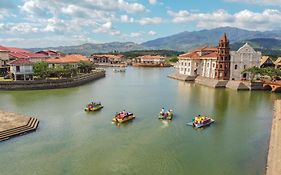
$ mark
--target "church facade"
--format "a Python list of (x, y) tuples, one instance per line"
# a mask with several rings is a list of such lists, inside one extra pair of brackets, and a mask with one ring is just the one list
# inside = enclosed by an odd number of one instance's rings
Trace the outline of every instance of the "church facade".
[(258, 67), (261, 57), (261, 53), (255, 51), (250, 45), (246, 44), (237, 51), (230, 51), (229, 45), (229, 41), (225, 33), (220, 37), (219, 43), (217, 48), (211, 47), (207, 47), (197, 48), (187, 53), (180, 55), (178, 64), (179, 66), (179, 74), (191, 77), (195, 77), (199, 76), (219, 80), (244, 80), (249, 79), (249, 75), (245, 74), (241, 75), (241, 73), (245, 68), (249, 68), (254, 66)]
[(230, 80), (249, 80), (250, 78), (250, 77), (247, 73), (241, 74), (245, 69), (253, 67), (259, 67), (260, 65), (260, 61), (262, 56), (261, 52), (258, 52), (253, 49), (247, 42), (245, 45), (241, 47), (238, 51), (231, 51), (231, 61)]

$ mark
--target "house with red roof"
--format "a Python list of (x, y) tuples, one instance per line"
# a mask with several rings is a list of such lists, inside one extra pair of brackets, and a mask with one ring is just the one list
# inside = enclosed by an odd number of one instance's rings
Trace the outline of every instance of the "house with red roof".
[(165, 61), (165, 57), (158, 55), (142, 55), (144, 56), (140, 56), (134, 59), (134, 61), (133, 66), (142, 67), (165, 67), (170, 66), (170, 64), (166, 64)]
[(12, 78), (16, 81), (17, 80), (32, 80), (33, 78), (33, 69), (32, 65), (35, 63), (27, 59), (18, 59), (13, 61), (12, 61), (8, 63), (10, 66), (10, 73), (12, 74)]
[(218, 56), (217, 48), (211, 47), (203, 47), (201, 48), (197, 48), (193, 50), (190, 52), (180, 55), (179, 56), (179, 73), (185, 75), (187, 75), (193, 77), (200, 75), (206, 77), (211, 78), (215, 78), (215, 73), (217, 56)]
[(60, 56), (64, 56), (65, 54), (61, 52), (53, 50), (44, 50), (36, 52), (36, 54), (42, 54), (49, 58), (60, 57)]
[(77, 64), (81, 61), (90, 62), (90, 60), (84, 56), (82, 55), (77, 54), (73, 54), (71, 55), (67, 55), (59, 57), (51, 58), (45, 60), (44, 62), (47, 62), (49, 65), (49, 67), (62, 67), (66, 65), (72, 65), (73, 67), (77, 67)]
[(6, 69), (7, 65), (7, 63), (9, 60), (9, 50), (6, 48), (2, 46), (0, 46), (0, 66), (1, 72), (5, 71), (3, 70)]
[(93, 62), (98, 64), (101, 63), (118, 64), (122, 63), (124, 60), (124, 55), (118, 54), (119, 55), (109, 54), (95, 54), (91, 56)]
[(179, 74), (192, 78), (199, 76), (213, 79), (222, 80), (250, 80), (250, 76), (246, 73), (240, 74), (246, 69), (252, 67), (259, 67), (261, 56), (261, 52), (257, 52), (247, 43), (241, 47), (238, 51), (230, 51), (229, 45), (229, 41), (225, 33), (224, 33), (220, 39), (217, 47), (209, 47), (207, 46), (194, 49), (187, 53), (183, 54), (178, 57), (179, 61), (178, 62)]

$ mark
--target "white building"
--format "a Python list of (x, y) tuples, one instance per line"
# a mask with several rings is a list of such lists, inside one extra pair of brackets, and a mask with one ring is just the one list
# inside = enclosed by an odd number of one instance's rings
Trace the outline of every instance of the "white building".
[(232, 51), (230, 52), (231, 58), (231, 65), (230, 76), (230, 80), (250, 80), (250, 76), (247, 73), (241, 74), (242, 71), (248, 68), (255, 67), (259, 67), (260, 65), (260, 61), (262, 56), (261, 52), (258, 52), (253, 49), (247, 42), (245, 45), (241, 47), (238, 51)]
[(15, 60), (9, 63), (10, 67), (10, 72), (12, 75), (14, 80), (29, 80), (33, 79), (33, 66), (32, 66), (34, 63), (26, 59), (17, 59), (19, 60)]
[(193, 51), (179, 56), (179, 73), (185, 75), (192, 77), (201, 76), (211, 78), (215, 78), (215, 74), (217, 55), (217, 48), (214, 48), (204, 47), (202, 48), (198, 48), (193, 50)]

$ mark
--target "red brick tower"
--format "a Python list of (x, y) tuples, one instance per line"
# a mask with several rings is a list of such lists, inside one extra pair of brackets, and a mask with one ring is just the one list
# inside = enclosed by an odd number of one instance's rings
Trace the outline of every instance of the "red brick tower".
[(226, 33), (224, 33), (219, 42), (218, 49), (218, 55), (216, 63), (216, 67), (215, 74), (216, 79), (221, 80), (229, 80), (230, 78), (230, 54), (229, 41), (227, 38)]

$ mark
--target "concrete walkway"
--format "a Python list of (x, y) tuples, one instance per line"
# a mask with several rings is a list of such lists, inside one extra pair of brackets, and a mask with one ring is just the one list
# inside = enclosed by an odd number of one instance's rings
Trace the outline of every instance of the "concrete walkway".
[(267, 162), (267, 170), (266, 175), (281, 175), (281, 100), (276, 100), (274, 106), (274, 114), (272, 123), (272, 127), (270, 139), (269, 150)]
[(26, 116), (19, 114), (7, 112), (0, 111), (0, 142), (16, 136), (24, 134), (30, 132), (34, 131), (37, 129), (39, 122), (37, 119), (32, 117)]

